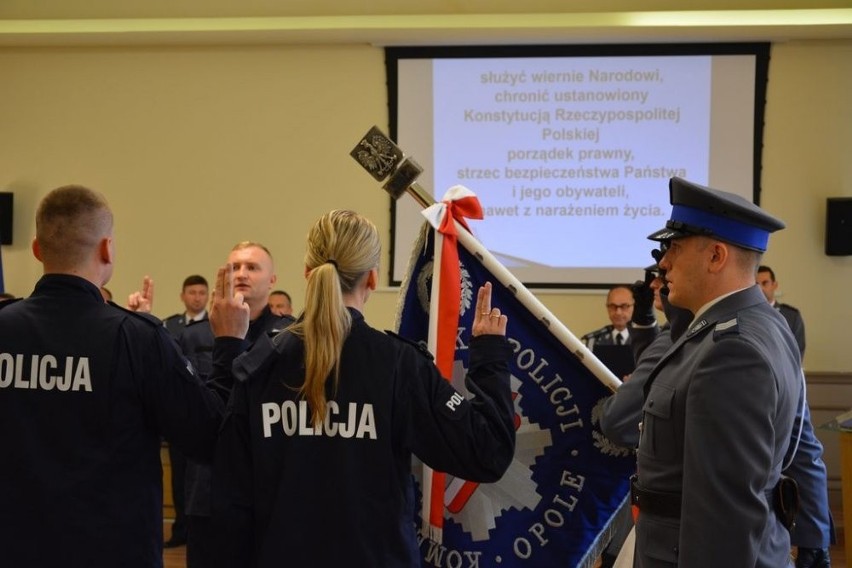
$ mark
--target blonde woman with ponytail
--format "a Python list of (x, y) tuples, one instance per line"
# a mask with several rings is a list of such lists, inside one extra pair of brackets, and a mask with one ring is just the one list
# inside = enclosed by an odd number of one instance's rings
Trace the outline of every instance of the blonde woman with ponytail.
[(415, 525), (415, 493), (411, 465), (413, 455), (432, 467), (470, 481), (495, 482), (504, 474), (514, 455), (513, 405), (509, 385), (510, 348), (505, 337), (507, 317), (491, 306), (491, 283), (480, 288), (470, 344), (470, 368), (466, 386), (476, 396), (466, 400), (440, 374), (428, 354), (406, 340), (371, 329), (363, 317), (363, 308), (378, 283), (380, 240), (374, 224), (353, 211), (335, 210), (320, 217), (308, 234), (305, 267), (307, 282), (304, 312), (295, 325), (276, 336), (257, 342), (250, 351), (233, 360), (244, 328), (245, 311), (239, 294), (230, 288), (227, 267), (220, 270), (210, 319), (217, 337), (214, 352), (217, 375), (236, 382), (217, 448), (216, 524), (222, 532), (217, 542), (220, 565), (235, 567), (307, 567), (387, 568), (420, 566), (420, 554)]

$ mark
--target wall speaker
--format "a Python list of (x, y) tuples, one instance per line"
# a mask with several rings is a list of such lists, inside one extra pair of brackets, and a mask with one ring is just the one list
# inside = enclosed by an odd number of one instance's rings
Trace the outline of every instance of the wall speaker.
[(9, 192), (0, 192), (0, 244), (4, 245), (8, 245), (12, 244), (13, 226), (13, 193)]
[(827, 198), (825, 254), (831, 256), (845, 256), (852, 255), (852, 198)]

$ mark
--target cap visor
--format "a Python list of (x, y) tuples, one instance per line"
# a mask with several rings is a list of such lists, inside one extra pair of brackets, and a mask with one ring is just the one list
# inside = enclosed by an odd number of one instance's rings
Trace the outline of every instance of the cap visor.
[(647, 239), (657, 241), (666, 241), (674, 239), (682, 238), (690, 235), (690, 233), (683, 231), (676, 230), (668, 228), (664, 228), (657, 231), (648, 236)]

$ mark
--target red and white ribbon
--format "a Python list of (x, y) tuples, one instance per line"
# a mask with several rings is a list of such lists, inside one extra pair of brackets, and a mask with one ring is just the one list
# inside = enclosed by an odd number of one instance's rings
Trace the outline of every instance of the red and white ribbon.
[[(468, 230), (465, 219), (483, 219), (482, 207), (473, 192), (464, 186), (456, 185), (447, 191), (441, 201), (426, 208), (421, 212), (435, 229), (435, 239), (431, 304), (430, 310), (429, 347), (435, 357), (437, 367), (446, 380), (451, 381), (455, 357), (455, 350), (461, 299), (461, 275), (458, 252), (457, 223)], [(444, 472), (436, 472), (424, 465), (423, 488), (423, 513), (424, 527), (430, 539), (440, 543), (442, 539), (445, 476)], [(427, 516), (426, 502), (429, 507)]]

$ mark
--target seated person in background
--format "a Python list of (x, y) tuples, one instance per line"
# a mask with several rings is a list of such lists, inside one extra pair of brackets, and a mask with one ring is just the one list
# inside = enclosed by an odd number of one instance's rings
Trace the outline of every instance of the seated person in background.
[(291, 297), (285, 290), (275, 290), (270, 293), (269, 300), (269, 307), (273, 314), (280, 316), (291, 315), (293, 314)]
[(606, 300), (606, 307), (611, 324), (585, 334), (581, 339), (591, 351), (597, 345), (628, 345), (630, 341), (630, 332), (628, 325), (633, 313), (634, 302), (631, 287), (624, 285), (618, 285), (609, 290)]
[(16, 298), (13, 294), (5, 292), (1, 292), (3, 293), (0, 293), (0, 302), (7, 300), (14, 299)]
[(192, 322), (201, 321), (207, 318), (206, 305), (209, 297), (208, 284), (205, 278), (199, 275), (191, 275), (186, 278), (183, 283), (180, 298), (185, 307), (185, 312), (169, 316), (163, 320), (164, 325), (175, 338), (179, 336), (185, 326)]

